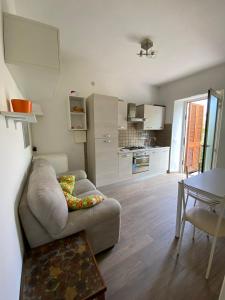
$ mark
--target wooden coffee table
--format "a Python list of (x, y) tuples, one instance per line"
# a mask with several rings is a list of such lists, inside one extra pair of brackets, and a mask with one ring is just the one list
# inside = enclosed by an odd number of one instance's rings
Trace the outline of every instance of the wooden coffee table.
[(54, 241), (42, 246), (30, 250), (25, 254), (22, 277), (20, 299), (23, 300), (35, 300), (39, 299), (44, 300), (72, 300), (105, 299), (105, 295), (106, 287), (103, 280), (97, 265), (95, 258), (88, 242), (84, 231), (63, 239)]

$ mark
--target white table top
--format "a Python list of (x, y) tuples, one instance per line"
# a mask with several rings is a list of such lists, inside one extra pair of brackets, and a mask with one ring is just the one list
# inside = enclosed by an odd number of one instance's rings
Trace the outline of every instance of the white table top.
[(225, 169), (220, 168), (216, 168), (216, 169), (211, 170), (200, 174), (195, 176), (189, 177), (190, 178), (184, 180), (184, 184), (189, 187), (192, 188), (196, 189), (200, 191), (206, 192), (210, 194), (219, 198), (225, 198)]

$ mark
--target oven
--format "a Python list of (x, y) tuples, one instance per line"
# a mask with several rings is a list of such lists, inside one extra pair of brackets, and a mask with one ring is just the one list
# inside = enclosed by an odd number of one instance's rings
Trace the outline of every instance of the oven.
[(137, 152), (133, 152), (133, 161), (132, 172), (133, 174), (148, 171), (149, 169), (149, 152), (145, 151), (139, 151)]

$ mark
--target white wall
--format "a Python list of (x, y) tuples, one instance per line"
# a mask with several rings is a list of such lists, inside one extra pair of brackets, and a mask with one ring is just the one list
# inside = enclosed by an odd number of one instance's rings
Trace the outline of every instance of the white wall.
[(174, 115), (172, 127), (171, 149), (170, 156), (170, 172), (179, 172), (180, 168), (180, 164), (182, 152), (181, 149), (182, 143), (183, 123), (184, 111), (185, 105), (184, 107), (184, 102), (180, 101), (176, 101), (175, 105), (174, 106)]
[[(69, 166), (71, 169), (84, 168), (84, 144), (75, 144), (74, 141), (73, 133), (68, 131), (67, 108), (67, 97), (70, 90), (75, 90), (79, 91), (79, 95), (86, 97), (94, 92), (119, 97), (129, 102), (144, 103), (152, 103), (157, 102), (158, 97), (158, 88), (150, 86), (149, 84), (143, 82), (132, 73), (128, 73), (126, 78), (120, 76), (115, 70), (110, 73), (104, 71), (86, 61), (81, 61), (77, 60), (70, 64), (62, 62), (60, 75), (45, 68), (41, 68), (25, 66), (9, 66), (11, 72), (26, 96), (27, 97), (41, 104), (44, 116), (39, 118), (39, 123), (32, 125), (32, 131), (33, 145), (37, 146), (39, 153), (60, 152), (64, 152), (68, 154), (69, 158)], [(95, 86), (90, 85), (93, 80), (95, 82)]]
[[(21, 183), (25, 175), (31, 159), (31, 152), (30, 147), (24, 150), (23, 138), (21, 126), (19, 123), (17, 131), (14, 126), (14, 123), (10, 122), (9, 128), (6, 128), (5, 119), (0, 115), (0, 199), (1, 203), (0, 216), (0, 274), (0, 299), (15, 300), (19, 298), (20, 279), (21, 273), (23, 248), (20, 231), (18, 223), (17, 206), (22, 187)], [(4, 62), (2, 36), (2, 0), (0, 0), (0, 110), (5, 110), (7, 107), (6, 100), (15, 97), (22, 97)], [(5, 8), (9, 7), (13, 6), (5, 6)]]
[[(218, 66), (179, 80), (163, 85), (159, 89), (159, 102), (167, 106), (166, 122), (171, 124), (173, 117), (174, 101), (185, 98), (200, 94), (205, 94), (210, 87), (216, 90), (220, 90), (225, 89), (225, 64)], [(224, 140), (225, 132), (225, 104), (224, 107), (222, 123), (220, 138), (220, 141), (217, 165), (221, 167), (225, 167), (225, 138)]]

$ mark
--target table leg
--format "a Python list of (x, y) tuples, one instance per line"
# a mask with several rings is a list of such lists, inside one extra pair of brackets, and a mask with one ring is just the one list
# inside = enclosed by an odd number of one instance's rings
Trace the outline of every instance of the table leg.
[(177, 202), (177, 206), (176, 223), (176, 230), (175, 237), (178, 238), (180, 237), (181, 222), (182, 214), (182, 185), (179, 181), (178, 184), (178, 191)]

